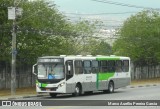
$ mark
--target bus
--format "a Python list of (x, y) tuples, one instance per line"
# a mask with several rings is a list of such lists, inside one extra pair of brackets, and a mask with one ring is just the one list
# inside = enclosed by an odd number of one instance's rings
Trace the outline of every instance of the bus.
[(71, 56), (62, 55), (58, 56), (48, 56), (40, 57), (37, 59), (37, 63), (33, 66), (33, 74), (35, 74), (37, 78), (36, 81), (36, 89), (37, 93), (42, 93), (40, 92), (49, 93), (51, 97), (56, 97), (58, 93), (59, 94), (62, 94), (69, 93), (75, 96), (78, 96), (85, 93), (91, 93), (94, 91), (102, 91), (110, 93), (113, 93), (115, 89), (117, 89), (129, 85), (131, 81), (130, 66), (130, 58), (128, 57), (117, 56), (113, 55), (109, 56), (105, 56), (99, 55), (95, 56), (89, 55), (83, 56), (79, 55)]

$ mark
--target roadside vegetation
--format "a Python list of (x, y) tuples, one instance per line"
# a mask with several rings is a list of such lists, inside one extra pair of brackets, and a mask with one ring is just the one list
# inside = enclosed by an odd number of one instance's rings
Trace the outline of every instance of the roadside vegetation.
[(115, 42), (113, 46), (113, 52), (117, 55), (122, 55), (131, 57), (131, 58), (135, 65), (144, 65), (142, 66), (151, 65), (158, 65), (160, 61), (160, 19), (160, 13), (156, 11), (150, 10), (145, 10), (143, 11), (138, 13), (134, 15), (133, 15), (126, 20), (123, 25), (119, 32), (119, 37)]
[[(20, 7), (24, 10), (22, 16), (17, 17), (16, 21), (17, 27), (16, 25), (17, 35), (17, 65), (24, 64), (32, 64), (36, 62), (37, 57), (48, 55), (76, 55), (80, 54), (84, 55), (91, 54), (95, 55), (98, 54), (108, 55), (111, 54), (111, 47), (108, 43), (104, 42), (106, 41), (98, 40), (92, 37), (96, 29), (96, 25), (99, 21), (93, 22), (82, 20), (81, 20), (75, 23), (71, 23), (64, 15), (57, 10), (56, 6), (52, 3), (47, 2), (44, 0), (36, 0), (32, 1), (24, 0), (18, 4), (18, 7)], [(12, 35), (11, 31), (12, 27), (12, 21), (8, 19), (8, 10), (7, 8), (13, 5), (13, 1), (11, 0), (0, 0), (0, 15), (1, 13), (0, 20), (0, 60), (2, 64), (6, 63), (10, 64), (11, 60), (11, 45)]]
[[(31, 67), (36, 61), (38, 57), (49, 55), (110, 55), (112, 54), (131, 57), (132, 62), (134, 63), (134, 67), (139, 66), (148, 66), (148, 70), (151, 65), (157, 72), (156, 66), (159, 65), (160, 59), (160, 13), (156, 11), (152, 10), (145, 10), (129, 17), (124, 23), (118, 32), (118, 36), (116, 41), (114, 42), (113, 46), (109, 45), (104, 39), (102, 40), (93, 37), (97, 31), (97, 27), (96, 26), (101, 22), (97, 21), (93, 22), (85, 20), (80, 20), (74, 23), (68, 20), (66, 16), (59, 12), (55, 4), (47, 2), (44, 0), (32, 0), (34, 1), (26, 0), (22, 0), (18, 3), (18, 7), (21, 7), (23, 10), (22, 16), (18, 16), (16, 20), (17, 44), (17, 58), (16, 62), (17, 72), (19, 68), (19, 76), (22, 71), (28, 71), (25, 69), (31, 69)], [(12, 22), (11, 20), (8, 20), (8, 7), (13, 6), (13, 0), (0, 0), (0, 73), (0, 77), (2, 76), (3, 78), (7, 77), (10, 72), (11, 64), (11, 60)]]

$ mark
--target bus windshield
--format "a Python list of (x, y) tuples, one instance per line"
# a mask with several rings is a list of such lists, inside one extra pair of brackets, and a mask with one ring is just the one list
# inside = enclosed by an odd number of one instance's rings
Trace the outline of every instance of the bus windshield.
[(38, 79), (60, 79), (64, 78), (64, 67), (62, 63), (42, 63), (38, 65)]

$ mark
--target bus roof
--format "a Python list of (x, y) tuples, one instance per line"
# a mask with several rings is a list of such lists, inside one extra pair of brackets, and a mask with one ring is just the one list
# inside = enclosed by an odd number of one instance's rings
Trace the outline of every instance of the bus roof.
[(78, 59), (76, 60), (81, 59), (90, 59), (103, 60), (114, 60), (127, 59), (129, 60), (130, 58), (129, 57), (119, 56), (112, 55), (110, 56), (99, 55), (95, 56), (88, 55), (84, 56), (80, 55), (66, 55), (68, 56), (64, 55), (63, 56), (61, 55), (59, 56), (48, 56), (38, 57), (42, 59), (43, 57), (43, 59), (50, 58), (48, 59), (54, 58), (58, 58), (71, 59)]

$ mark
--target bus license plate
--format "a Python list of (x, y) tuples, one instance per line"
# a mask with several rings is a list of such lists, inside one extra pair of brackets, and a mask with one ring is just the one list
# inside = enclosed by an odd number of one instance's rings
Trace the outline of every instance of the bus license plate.
[(46, 91), (50, 91), (50, 89), (46, 89)]

